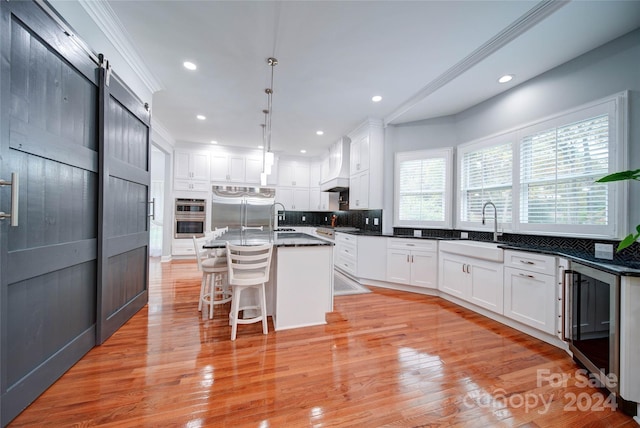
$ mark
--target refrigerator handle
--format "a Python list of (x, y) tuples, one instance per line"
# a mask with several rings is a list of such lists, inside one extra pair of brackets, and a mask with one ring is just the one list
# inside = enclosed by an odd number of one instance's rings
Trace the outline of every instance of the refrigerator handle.
[(240, 222), (241, 230), (243, 230), (243, 227), (247, 225), (246, 223), (247, 221), (247, 202), (245, 198), (242, 199), (241, 210), (241, 217)]

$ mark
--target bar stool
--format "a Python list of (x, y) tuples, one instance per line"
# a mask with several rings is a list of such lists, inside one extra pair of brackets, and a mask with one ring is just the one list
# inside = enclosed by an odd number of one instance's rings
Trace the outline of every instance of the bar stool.
[(213, 319), (213, 314), (214, 306), (226, 303), (231, 301), (232, 294), (229, 288), (226, 278), (228, 272), (226, 257), (217, 257), (219, 256), (207, 257), (209, 251), (202, 248), (206, 239), (197, 239), (194, 235), (193, 240), (196, 257), (199, 271), (202, 271), (202, 277), (199, 301), (198, 310), (202, 311), (203, 305), (207, 303), (209, 311), (209, 319)]
[[(268, 334), (268, 325), (266, 303), (265, 283), (269, 280), (269, 276), (273, 247), (272, 243), (253, 246), (243, 246), (233, 245), (227, 242), (226, 246), (227, 250), (228, 282), (232, 289), (232, 308), (229, 316), (232, 328), (231, 333), (231, 338), (233, 342), (236, 338), (238, 324), (247, 324), (262, 321), (263, 334)], [(257, 295), (259, 305), (255, 304), (255, 300), (246, 304), (241, 302), (242, 293), (247, 290), (253, 290)], [(245, 317), (247, 310), (259, 310), (260, 314), (251, 318), (239, 318), (239, 314), (242, 310)]]

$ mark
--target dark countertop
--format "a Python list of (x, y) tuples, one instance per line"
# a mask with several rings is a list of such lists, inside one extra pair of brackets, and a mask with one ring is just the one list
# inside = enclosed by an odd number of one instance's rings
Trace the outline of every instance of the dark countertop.
[(302, 233), (292, 232), (275, 232), (251, 230), (241, 231), (230, 231), (217, 238), (208, 241), (202, 246), (205, 248), (221, 248), (225, 247), (227, 241), (234, 245), (259, 245), (267, 243), (273, 243), (275, 247), (294, 247), (334, 245), (334, 243)]
[[(596, 269), (622, 276), (635, 276), (640, 277), (640, 261), (635, 262), (631, 261), (620, 262), (614, 261), (610, 261), (596, 258), (592, 255), (582, 250), (563, 248), (558, 248), (534, 246), (504, 242), (498, 242), (500, 248), (507, 250), (513, 250), (547, 254), (562, 257), (580, 263), (584, 264)], [(392, 238), (423, 239), (436, 240), (458, 240), (462, 238), (457, 238), (433, 236), (426, 236), (416, 237), (409, 235), (400, 235), (386, 234), (379, 232), (370, 232), (360, 230), (356, 231), (349, 231), (341, 232), (354, 235), (363, 236), (374, 236)]]
[(623, 264), (618, 264), (613, 261), (606, 261), (602, 259), (598, 259), (584, 251), (564, 248), (552, 248), (516, 245), (506, 243), (502, 243), (499, 247), (504, 249), (539, 253), (553, 255), (565, 258), (591, 267), (600, 270), (622, 276), (635, 276), (640, 277), (640, 262), (626, 262)]

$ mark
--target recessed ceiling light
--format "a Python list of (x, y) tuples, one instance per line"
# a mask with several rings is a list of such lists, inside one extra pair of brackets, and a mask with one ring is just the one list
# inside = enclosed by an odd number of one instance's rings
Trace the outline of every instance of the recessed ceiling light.
[(206, 120), (206, 116), (202, 115), (198, 115), (195, 117), (199, 120)]
[(374, 96), (373, 96), (371, 100), (374, 102), (380, 102), (382, 99), (382, 97), (378, 95)]
[(196, 64), (193, 63), (188, 61), (185, 61), (183, 64), (184, 67), (189, 70), (196, 70), (197, 68)]
[(300, 153), (304, 153), (302, 154), (306, 153), (306, 150), (302, 149), (301, 151), (300, 149)]
[(498, 81), (500, 83), (506, 83), (510, 81), (514, 78), (514, 75), (508, 74), (499, 78)]
[(258, 147), (259, 149), (263, 149), (265, 147), (263, 145), (259, 145)]
[(211, 144), (215, 145), (219, 143), (215, 140), (211, 140), (210, 143)]
[(324, 134), (325, 133), (321, 130), (317, 130), (319, 131), (316, 131), (316, 134), (320, 136)]

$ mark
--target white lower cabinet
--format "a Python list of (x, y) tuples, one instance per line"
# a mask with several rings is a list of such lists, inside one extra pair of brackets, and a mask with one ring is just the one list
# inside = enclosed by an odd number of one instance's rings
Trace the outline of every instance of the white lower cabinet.
[(440, 265), (439, 289), (446, 293), (497, 313), (503, 314), (503, 267), (502, 263), (491, 262), (440, 251)]
[(519, 322), (547, 333), (556, 335), (557, 330), (557, 302), (556, 257), (512, 251), (505, 251), (504, 288), (504, 315)]
[(357, 277), (367, 279), (382, 281), (386, 281), (386, 272), (387, 264), (386, 260), (387, 254), (387, 238), (369, 236), (357, 236)]
[(403, 239), (388, 239), (387, 246), (387, 264), (386, 281), (429, 288), (437, 288), (437, 271), (438, 267), (437, 256), (437, 241), (431, 240)]
[(335, 233), (335, 259), (334, 263), (337, 268), (353, 276), (357, 276), (357, 237), (353, 235), (342, 233)]

